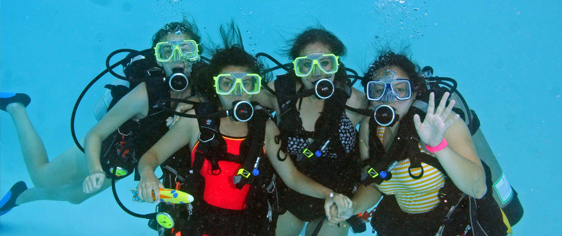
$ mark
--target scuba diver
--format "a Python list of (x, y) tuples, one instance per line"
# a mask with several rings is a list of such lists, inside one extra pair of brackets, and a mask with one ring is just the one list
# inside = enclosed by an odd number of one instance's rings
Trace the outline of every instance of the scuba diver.
[[(190, 165), (184, 167), (188, 174), (186, 182), (180, 189), (194, 195), (194, 203), (188, 208), (189, 214), (180, 214), (180, 219), (188, 222), (175, 223), (173, 228), (165, 231), (165, 235), (238, 235), (273, 235), (275, 230), (276, 208), (277, 202), (271, 202), (271, 195), (276, 196), (275, 176), (279, 176), (289, 187), (315, 198), (323, 199), (324, 214), (329, 215), (326, 211), (334, 203), (342, 210), (351, 207), (349, 198), (317, 183), (297, 170), (290, 159), (283, 161), (279, 160), (278, 156), (286, 158), (285, 152), (280, 150), (280, 145), (274, 138), (280, 134), (274, 122), (269, 119), (270, 115), (267, 109), (251, 100), (260, 93), (264, 68), (255, 58), (244, 50), (239, 29), (232, 23), (227, 31), (221, 26), (221, 32), (224, 48), (216, 50), (211, 60), (205, 78), (200, 80), (202, 90), (208, 95), (210, 102), (196, 104), (194, 109), (183, 115), (189, 117), (198, 117), (198, 119), (182, 117), (171, 128), (140, 160), (139, 167), (141, 178), (138, 189), (139, 199), (148, 202), (159, 201), (162, 184), (154, 172), (155, 168), (165, 161), (175, 152), (186, 145), (192, 149)], [(272, 166), (276, 173), (268, 171)]]
[[(367, 108), (368, 103), (363, 93), (350, 85), (346, 69), (340, 59), (346, 52), (346, 47), (334, 34), (320, 27), (307, 29), (295, 37), (288, 53), (290, 58), (293, 59), (292, 68), (286, 68), (287, 74), (277, 76), (276, 80), (268, 84), (272, 91), (260, 93), (256, 100), (268, 107), (274, 107), (278, 115), (281, 146), (281, 150), (287, 153), (300, 171), (317, 182), (350, 197), (359, 180), (359, 159), (357, 153), (357, 131), (355, 127), (366, 117), (358, 113), (345, 109), (345, 105), (361, 109)], [(306, 228), (307, 235), (311, 233), (317, 235), (347, 235), (349, 227), (347, 221), (338, 226), (331, 224), (327, 227), (322, 227), (325, 221), (322, 201), (318, 199), (304, 195), (289, 188), (280, 182), (280, 207), (282, 211), (277, 224), (277, 235), (299, 235), (306, 223), (309, 222)]]
[[(372, 64), (362, 80), (365, 91), (372, 108), (371, 116), (360, 125), (360, 154), (364, 166), (362, 170), (362, 183), (353, 197), (354, 205), (348, 212), (338, 212), (337, 216), (332, 216), (333, 221), (339, 221), (369, 209), (380, 201), (371, 218), (371, 226), (381, 235), (508, 235), (509, 223), (505, 222), (500, 208), (493, 198), (486, 176), (490, 170), (483, 166), (473, 143), (470, 131), (465, 122), (453, 110), (455, 103), (454, 99), (447, 103), (449, 92), (444, 93), (437, 107), (434, 93), (427, 90), (425, 79), (419, 74), (419, 68), (408, 57), (389, 51), (380, 56)], [(418, 99), (428, 95), (428, 101), (423, 109), (418, 107)]]
[[(125, 72), (127, 78), (131, 83), (131, 88), (127, 88), (121, 93), (126, 95), (119, 100), (114, 97), (109, 111), (87, 134), (85, 140), (85, 152), (83, 153), (79, 144), (72, 147), (62, 154), (49, 161), (44, 145), (28, 118), (25, 108), (30, 101), (26, 94), (2, 95), (2, 108), (10, 114), (16, 127), (26, 165), (35, 188), (27, 188), (24, 182), (19, 182), (4, 196), (0, 210), (3, 214), (18, 205), (39, 200), (50, 200), (65, 201), (75, 204), (79, 204), (110, 186), (111, 182), (107, 178), (122, 178), (131, 174), (136, 169), (138, 158), (167, 131), (166, 120), (170, 114), (162, 111), (164, 107), (171, 108), (174, 104), (160, 102), (161, 98), (188, 98), (194, 93), (189, 82), (193, 79), (196, 68), (201, 67), (199, 43), (201, 38), (195, 24), (185, 21), (168, 23), (153, 36), (153, 48), (130, 56)], [(146, 64), (139, 69), (134, 69), (140, 64)]]

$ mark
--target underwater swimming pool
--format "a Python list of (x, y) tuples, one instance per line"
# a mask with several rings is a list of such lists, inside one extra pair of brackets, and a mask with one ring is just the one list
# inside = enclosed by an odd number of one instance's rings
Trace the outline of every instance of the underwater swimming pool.
[[(406, 47), (420, 66), (431, 65), (435, 70), (435, 75), (455, 78), (459, 84), (459, 89), (481, 120), (481, 127), (511, 185), (517, 190), (525, 211), (524, 218), (513, 228), (515, 235), (562, 235), (561, 217), (562, 205), (558, 202), (562, 178), (558, 171), (562, 149), (559, 143), (562, 127), (559, 122), (562, 115), (562, 67), (558, 58), (562, 51), (562, 3), (558, 1), (523, 2), (519, 1), (437, 1), (381, 0), (344, 2), (328, 1), (204, 1), (170, 0), (138, 1), (95, 0), (80, 2), (22, 0), (3, 2), (0, 7), (0, 91), (25, 92), (31, 96), (32, 102), (27, 109), (30, 118), (43, 140), (50, 158), (55, 157), (73, 144), (70, 132), (70, 116), (75, 102), (86, 85), (104, 69), (107, 55), (117, 49), (126, 48), (141, 50), (149, 47), (153, 33), (166, 23), (181, 20), (184, 15), (194, 19), (203, 35), (203, 44), (219, 43), (219, 26), (234, 19), (242, 31), (245, 47), (250, 53), (267, 52), (283, 62), (289, 62), (281, 50), (287, 48), (286, 41), (307, 27), (320, 24), (337, 35), (348, 46), (348, 54), (342, 59), (348, 67), (363, 73), (380, 49), (387, 47), (397, 50)], [(0, 235), (15, 235), (157, 235), (147, 227), (147, 221), (129, 216), (117, 206), (109, 189), (78, 205), (53, 201), (39, 201), (19, 206), (0, 218)], [(4, 195), (15, 182), (23, 180), (32, 185), (24, 163), (14, 126), (8, 114), (1, 111), (0, 194)], [(96, 122), (91, 110), (104, 92), (103, 85), (111, 83), (114, 77), (107, 75), (87, 93), (78, 110), (76, 122), (76, 133), (80, 139)], [(138, 212), (149, 213), (155, 205), (129, 202), (129, 189), (137, 187), (131, 177), (117, 183), (119, 193), (127, 206)]]

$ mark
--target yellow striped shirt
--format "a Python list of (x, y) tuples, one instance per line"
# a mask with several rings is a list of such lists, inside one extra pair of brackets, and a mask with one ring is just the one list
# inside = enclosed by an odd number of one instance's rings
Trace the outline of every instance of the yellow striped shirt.
[[(385, 194), (390, 195), (395, 195), (398, 204), (403, 211), (412, 214), (424, 213), (433, 210), (439, 203), (438, 191), (444, 186), (444, 175), (438, 170), (430, 165), (422, 162), (421, 164), (424, 170), (424, 174), (422, 178), (418, 179), (411, 178), (408, 172), (408, 168), (410, 165), (410, 159), (406, 159), (399, 162), (391, 172), (393, 177), (388, 181), (384, 181), (381, 185), (377, 185), (378, 189)], [(384, 136), (385, 127), (378, 127), (377, 134), (378, 138), (382, 140)], [(416, 168), (411, 170), (412, 175), (417, 176), (421, 173), (421, 168)], [(418, 143), (421, 152), (432, 155), (428, 152)]]

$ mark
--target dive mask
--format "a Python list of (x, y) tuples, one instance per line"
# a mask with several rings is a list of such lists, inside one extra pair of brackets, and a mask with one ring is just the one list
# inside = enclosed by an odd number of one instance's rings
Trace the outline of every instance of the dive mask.
[(367, 83), (365, 90), (368, 100), (373, 101), (393, 101), (394, 99), (402, 101), (410, 99), (412, 95), (412, 90), (411, 85), (409, 80), (404, 78), (396, 77), (396, 72), (391, 70), (387, 70), (384, 77)]
[(318, 53), (316, 54), (312, 54), (302, 57), (298, 57), (293, 61), (294, 69), (296, 76), (301, 77), (306, 77), (310, 75), (314, 70), (316, 75), (318, 69), (320, 69), (323, 73), (328, 74), (335, 74), (338, 70), (338, 61), (339, 57), (333, 54), (326, 54)]
[(262, 79), (260, 75), (242, 72), (238, 73), (230, 73), (220, 74), (214, 77), (215, 83), (216, 93), (220, 95), (228, 95), (233, 92), (237, 95), (241, 95), (243, 91), (250, 95), (258, 94), (260, 92), (261, 82)]
[(156, 61), (161, 62), (180, 61), (181, 60), (186, 61), (195, 62), (199, 60), (198, 48), (198, 44), (193, 40), (175, 40), (162, 42), (157, 43), (155, 47), (154, 46)]

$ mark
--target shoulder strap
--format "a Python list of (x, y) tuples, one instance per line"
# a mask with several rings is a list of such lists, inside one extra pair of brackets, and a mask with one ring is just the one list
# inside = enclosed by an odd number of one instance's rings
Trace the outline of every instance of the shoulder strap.
[(287, 140), (289, 133), (294, 132), (294, 129), (302, 127), (302, 121), (299, 116), (296, 107), (296, 101), (288, 99), (296, 94), (296, 85), (295, 80), (290, 74), (278, 75), (274, 83), (277, 96), (277, 100), (280, 110), (279, 118), (280, 116), (279, 128), (281, 132), (281, 149), (285, 151), (287, 150)]
[(171, 97), (168, 87), (164, 84), (151, 81), (150, 82), (146, 82), (146, 86), (148, 101), (149, 108), (148, 113), (149, 116), (156, 113), (163, 111), (163, 107), (171, 108), (171, 104), (169, 100)]
[(285, 116), (287, 118), (286, 113), (290, 111), (295, 110), (296, 106), (294, 103), (295, 101), (288, 99), (296, 94), (296, 84), (294, 78), (290, 74), (278, 75), (277, 78), (274, 82), (276, 92), (277, 100), (280, 110), (280, 116), (282, 120)]
[[(247, 139), (241, 144), (240, 149), (240, 155), (244, 155), (244, 159), (243, 166), (239, 170), (234, 180), (238, 189), (242, 189), (246, 184), (252, 184), (254, 177), (260, 175), (260, 162), (265, 162), (264, 158), (266, 158), (263, 150), (265, 138), (265, 124), (257, 124), (257, 122), (267, 122), (268, 118), (267, 111), (260, 109), (256, 109), (254, 116), (249, 122), (249, 128), (254, 127), (264, 127), (260, 130), (252, 130), (253, 134), (251, 140)], [(242, 145), (245, 145), (244, 150)], [(249, 138), (250, 134), (246, 137)]]
[[(200, 130), (199, 139), (199, 144), (198, 144), (194, 154), (194, 162), (192, 166), (192, 171), (199, 173), (203, 165), (204, 161), (206, 157), (209, 153), (210, 149), (214, 148), (218, 148), (219, 144), (218, 140), (220, 137), (218, 130), (219, 124), (219, 120), (212, 118), (197, 118)], [(215, 106), (210, 103), (198, 103), (195, 107), (197, 115), (210, 114), (217, 110), (216, 106)], [(218, 168), (218, 161), (214, 160), (216, 161), (211, 161), (212, 167), (212, 172), (219, 171), (220, 174), (220, 168)]]

